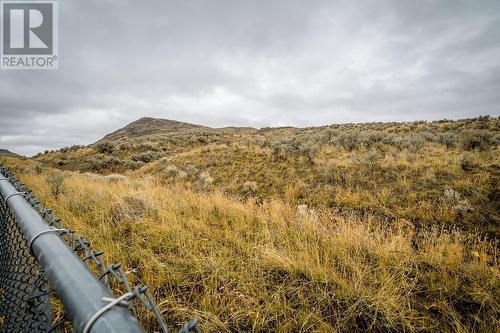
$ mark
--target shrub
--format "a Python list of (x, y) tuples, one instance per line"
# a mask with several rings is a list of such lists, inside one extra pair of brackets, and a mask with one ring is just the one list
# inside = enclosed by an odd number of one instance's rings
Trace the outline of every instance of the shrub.
[(462, 136), (461, 141), (461, 148), (464, 150), (475, 150), (473, 149), (486, 150), (491, 144), (491, 135), (487, 131), (481, 130), (476, 130), (467, 132)]
[(156, 150), (156, 147), (149, 143), (144, 142), (139, 144), (139, 149), (142, 151), (151, 151), (151, 152)]
[(274, 142), (272, 145), (273, 152), (273, 156), (277, 159), (285, 160), (287, 157), (291, 156), (296, 155), (300, 152), (299, 151), (295, 146), (290, 143), (286, 142)]
[(138, 161), (146, 163), (148, 163), (154, 160), (156, 157), (155, 153), (152, 151), (146, 151), (148, 152), (143, 152), (132, 156), (132, 160), (137, 162)]
[(125, 168), (129, 170), (134, 170), (138, 169), (144, 165), (144, 162), (138, 161), (126, 160), (123, 165), (124, 167)]
[(43, 174), (44, 168), (39, 164), (37, 164), (34, 169), (35, 173), (38, 175), (40, 175), (42, 172)]
[(363, 163), (370, 167), (370, 168), (374, 168), (374, 167), (381, 158), (381, 156), (378, 152), (374, 150), (370, 150), (363, 155)]
[(309, 142), (308, 143), (302, 144), (299, 148), (300, 153), (306, 157), (307, 157), (308, 161), (311, 162), (312, 162), (315, 157), (317, 156), (319, 149), (317, 145), (313, 143)]
[(382, 139), (382, 141), (383, 143), (394, 146), (401, 149), (403, 146), (403, 138), (392, 133), (387, 135)]
[(431, 132), (427, 131), (420, 133), (420, 137), (426, 141), (431, 142), (436, 142), (438, 141), (438, 137), (434, 134)]
[(253, 181), (248, 181), (244, 183), (243, 187), (243, 191), (247, 194), (255, 194), (258, 188), (257, 182)]
[(319, 171), (320, 174), (324, 182), (328, 183), (329, 184), (336, 184), (342, 181), (345, 172), (342, 170), (336, 165), (330, 162), (321, 167)]
[(169, 157), (163, 157), (159, 159), (158, 162), (161, 167), (167, 166), (167, 162), (168, 164), (170, 160)]
[(123, 161), (117, 157), (113, 156), (106, 156), (105, 158), (100, 161), (99, 165), (103, 168), (108, 168), (116, 166), (121, 166), (123, 163)]
[(56, 199), (62, 191), (63, 189), (64, 182), (64, 178), (62, 174), (55, 172), (50, 174), (46, 177), (46, 181), (50, 188), (51, 193)]
[(214, 182), (214, 178), (210, 176), (211, 175), (207, 172), (203, 172), (199, 175), (198, 180), (198, 184), (199, 188), (205, 189), (210, 187), (213, 183)]
[(338, 136), (338, 132), (336, 130), (329, 128), (321, 132), (322, 137), (320, 138), (320, 142), (325, 143), (329, 143), (333, 142), (336, 136)]
[(209, 154), (207, 159), (208, 161), (208, 165), (211, 166), (215, 166), (217, 164), (217, 160), (215, 156), (216, 155), (210, 154)]
[(375, 143), (378, 142), (382, 141), (384, 135), (380, 132), (369, 131), (371, 132), (366, 133), (362, 133), (358, 138), (359, 143), (366, 147), (369, 147)]
[(122, 182), (128, 179), (127, 178), (127, 177), (123, 175), (119, 174), (111, 174), (104, 177), (105, 180), (111, 183), (115, 183)]
[(446, 132), (448, 133), (442, 133), (438, 135), (437, 141), (441, 144), (447, 147), (447, 148), (451, 148), (455, 146), (456, 137), (454, 134), (450, 133)]
[(421, 149), (425, 141), (424, 140), (422, 136), (418, 135), (412, 135), (405, 140), (405, 145), (410, 151), (415, 152)]
[(126, 221), (134, 221), (145, 217), (148, 215), (156, 215), (157, 210), (153, 203), (149, 198), (144, 195), (138, 194), (127, 196), (118, 199), (113, 205), (111, 209), (111, 220), (115, 225), (121, 222)]
[(465, 171), (472, 171), (476, 166), (475, 164), (472, 156), (468, 154), (462, 156), (459, 162), (460, 168)]
[(105, 154), (109, 154), (113, 152), (114, 150), (114, 145), (110, 143), (104, 142), (96, 145), (95, 148), (97, 152)]
[(132, 148), (132, 145), (131, 144), (127, 142), (124, 142), (120, 144), (119, 147), (120, 150), (128, 150)]
[(344, 133), (339, 136), (338, 137), (338, 142), (345, 150), (350, 151), (355, 150), (358, 146), (358, 134), (356, 133)]
[(165, 178), (168, 179), (176, 176), (179, 174), (179, 170), (176, 166), (170, 165), (165, 168), (164, 173)]
[(473, 209), (467, 199), (463, 198), (462, 195), (458, 192), (452, 189), (445, 189), (443, 197), (445, 202), (456, 211), (465, 212), (470, 211)]
[(92, 170), (97, 170), (99, 166), (99, 160), (93, 157), (90, 157), (85, 160), (85, 161), (87, 165), (87, 169), (88, 168)]
[(185, 169), (186, 172), (188, 177), (191, 178), (195, 178), (197, 175), (199, 171), (195, 166), (191, 165), (187, 165)]

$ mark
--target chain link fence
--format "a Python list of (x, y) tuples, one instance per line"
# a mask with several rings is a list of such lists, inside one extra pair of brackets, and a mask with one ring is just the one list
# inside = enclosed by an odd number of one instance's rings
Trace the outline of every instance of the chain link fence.
[(31, 254), (28, 245), (5, 200), (0, 200), (0, 316), (1, 332), (49, 332), (52, 328), (51, 313), (47, 282), (43, 269), (37, 263), (35, 259)]
[[(42, 206), (40, 202), (27, 187), (18, 181), (11, 172), (0, 165), (0, 332), (58, 332), (70, 324), (75, 332), (123, 332), (125, 328), (129, 332), (140, 332), (144, 330), (137, 320), (136, 306), (140, 306), (153, 313), (158, 323), (158, 328), (164, 333), (168, 332), (167, 325), (146, 286), (131, 286), (120, 264), (107, 264), (103, 259), (103, 252), (93, 249), (88, 240), (63, 226), (60, 219), (49, 209)], [(51, 297), (56, 293), (64, 305), (66, 316), (54, 323), (51, 305)], [(195, 318), (183, 326), (179, 333), (200, 332)], [(117, 298), (112, 296), (110, 289), (125, 291)], [(54, 237), (64, 241), (64, 248), (57, 248), (58, 241)], [(73, 252), (64, 258), (64, 251)], [(80, 260), (86, 264), (83, 271), (81, 265)], [(97, 277), (91, 270), (99, 272)], [(32, 222), (39, 218), (39, 223)]]

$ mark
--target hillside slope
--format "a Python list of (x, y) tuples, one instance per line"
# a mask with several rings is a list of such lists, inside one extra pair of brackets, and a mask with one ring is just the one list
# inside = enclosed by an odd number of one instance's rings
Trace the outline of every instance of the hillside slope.
[[(152, 177), (104, 176), (57, 170), (41, 166), (37, 162), (0, 157), (0, 162), (12, 168), (18, 177), (30, 187), (47, 207), (54, 207), (66, 226), (84, 235), (98, 248), (104, 251), (107, 262), (121, 262), (131, 282), (148, 285), (172, 331), (177, 331), (186, 320), (197, 316), (203, 332), (493, 332), (500, 328), (500, 282), (498, 266), (498, 244), (468, 232), (450, 231), (437, 227), (421, 231), (402, 219), (392, 224), (371, 214), (340, 216), (327, 209), (298, 207), (275, 200), (259, 203), (253, 197), (244, 202), (227, 196), (215, 189), (198, 190), (181, 183), (166, 184)], [(153, 316), (140, 310), (139, 314), (148, 331), (160, 331)], [(64, 178), (61, 195), (55, 195), (51, 177), (56, 172)]]
[(5, 149), (0, 149), (0, 155), (7, 156), (15, 156), (19, 157), (20, 155), (17, 154)]
[(133, 176), (152, 175), (167, 186), (178, 184), (200, 191), (222, 190), (227, 194), (244, 199), (255, 198), (259, 203), (276, 198), (292, 205), (306, 204), (310, 206), (327, 208), (338, 214), (375, 215), (390, 224), (405, 219), (419, 228), (430, 224), (479, 230), (494, 236), (500, 235), (499, 201), (500, 157), (498, 146), (500, 139), (500, 122), (498, 118), (482, 117), (470, 120), (400, 123), (345, 124), (308, 128), (233, 128), (217, 129), (165, 120), (143, 118), (87, 147), (73, 147), (37, 156), (36, 160), (51, 166), (69, 170), (106, 174), (123, 173)]

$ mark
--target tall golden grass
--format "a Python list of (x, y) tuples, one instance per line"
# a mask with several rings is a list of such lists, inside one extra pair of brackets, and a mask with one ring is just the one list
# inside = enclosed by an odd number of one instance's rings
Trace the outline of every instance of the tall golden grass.
[[(388, 224), (371, 215), (345, 214), (341, 217), (327, 210), (299, 207), (274, 200), (261, 202), (236, 200), (216, 191), (198, 192), (183, 184), (165, 185), (154, 177), (142, 178), (107, 177), (65, 171), (63, 193), (54, 197), (46, 180), (52, 169), (34, 172), (30, 162), (5, 159), (5, 163), (14, 169), (18, 177), (35, 192), (47, 207), (53, 207), (66, 225), (91, 240), (95, 248), (104, 250), (108, 261), (121, 262), (134, 282), (147, 284), (168, 322), (177, 327), (192, 317), (199, 317), (202, 330), (208, 332), (286, 332), (415, 331), (492, 332), (500, 330), (500, 283), (498, 267), (498, 245), (475, 234), (436, 228), (419, 230), (402, 218)], [(152, 331), (158, 328), (150, 314), (141, 311), (146, 327)]]

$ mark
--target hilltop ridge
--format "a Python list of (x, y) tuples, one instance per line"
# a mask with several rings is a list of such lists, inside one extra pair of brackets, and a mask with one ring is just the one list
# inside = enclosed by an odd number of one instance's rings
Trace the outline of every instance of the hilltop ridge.
[(17, 154), (10, 151), (6, 149), (0, 149), (0, 155), (9, 156), (13, 156), (18, 157), (21, 156)]
[(138, 136), (152, 134), (160, 132), (171, 132), (196, 129), (210, 129), (209, 127), (182, 122), (173, 120), (148, 117), (143, 117), (130, 123), (124, 127), (117, 130), (105, 136), (102, 140), (112, 140), (128, 136)]

